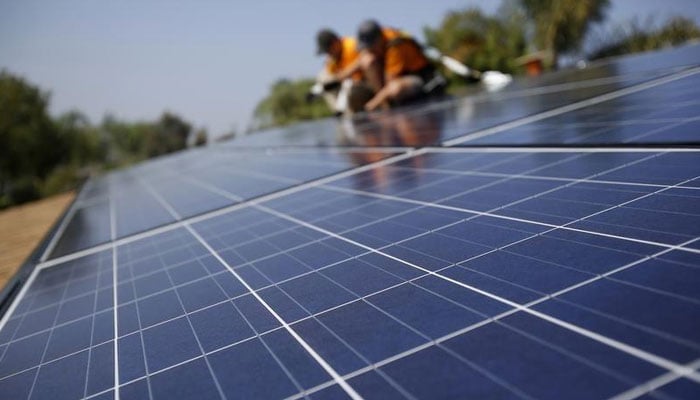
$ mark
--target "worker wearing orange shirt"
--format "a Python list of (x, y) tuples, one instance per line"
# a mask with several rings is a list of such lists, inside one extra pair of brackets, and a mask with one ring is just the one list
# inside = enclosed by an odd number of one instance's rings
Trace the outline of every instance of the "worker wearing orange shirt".
[(356, 39), (349, 37), (340, 37), (333, 31), (329, 29), (321, 29), (316, 36), (317, 44), (317, 54), (327, 54), (326, 64), (317, 78), (317, 83), (312, 87), (308, 99), (321, 94), (330, 108), (338, 115), (348, 112), (348, 104), (349, 94), (353, 86), (362, 81), (363, 73), (359, 66), (359, 52)]
[[(351, 37), (340, 37), (333, 31), (329, 29), (321, 29), (317, 35), (318, 55), (325, 54), (328, 56), (325, 67), (327, 73), (331, 76), (335, 77), (352, 65), (358, 60), (360, 52), (357, 48), (357, 41)], [(360, 81), (362, 78), (362, 71), (356, 68), (353, 72), (347, 75), (355, 81)]]
[(357, 65), (359, 69), (363, 71), (366, 81), (374, 90), (376, 94), (365, 106), (366, 111), (370, 111), (382, 108), (388, 108), (390, 104), (396, 104), (411, 100), (421, 96), (424, 92), (424, 86), (435, 77), (435, 68), (426, 57), (417, 42), (405, 33), (392, 28), (383, 28), (375, 20), (369, 20), (362, 23), (358, 30), (358, 46), (362, 51)]

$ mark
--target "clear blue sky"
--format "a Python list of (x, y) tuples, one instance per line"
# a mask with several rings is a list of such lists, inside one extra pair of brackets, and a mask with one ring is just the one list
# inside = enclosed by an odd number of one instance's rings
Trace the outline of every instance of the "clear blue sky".
[[(255, 105), (266, 93), (271, 82), (281, 77), (315, 76), (323, 60), (315, 56), (314, 35), (318, 28), (328, 25), (342, 34), (353, 34), (358, 23), (371, 16), (386, 24), (403, 28), (420, 37), (423, 25), (436, 26), (448, 10), (477, 5), (491, 14), (501, 1), (414, 0), (278, 1), (228, 1), (200, 0), (180, 1), (118, 0), (0, 0), (0, 66), (26, 78), (52, 93), (51, 112), (56, 114), (76, 108), (86, 113), (93, 122), (99, 122), (106, 111), (127, 119), (155, 119), (166, 109), (178, 113), (198, 126), (206, 127), (215, 137), (237, 126), (239, 131), (244, 129)], [(644, 17), (654, 14), (658, 21), (673, 14), (683, 14), (700, 22), (699, 0), (613, 0), (608, 23), (622, 22), (636, 15)]]

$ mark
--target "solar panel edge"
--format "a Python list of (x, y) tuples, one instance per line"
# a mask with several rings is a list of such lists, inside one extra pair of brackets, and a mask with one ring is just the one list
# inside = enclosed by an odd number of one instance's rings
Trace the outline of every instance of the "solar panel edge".
[[(37, 266), (43, 261), (45, 256), (50, 252), (51, 243), (60, 232), (62, 227), (67, 224), (80, 196), (76, 195), (72, 201), (54, 222), (50, 228), (39, 241), (37, 245), (8, 281), (0, 292), (0, 331), (4, 325), (6, 318), (10, 313), (10, 308), (32, 275)], [(87, 182), (83, 182), (77, 192), (82, 192)]]

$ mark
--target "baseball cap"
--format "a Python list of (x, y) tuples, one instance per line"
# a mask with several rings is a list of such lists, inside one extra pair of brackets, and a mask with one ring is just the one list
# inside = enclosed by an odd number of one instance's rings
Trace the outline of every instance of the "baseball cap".
[(331, 46), (335, 41), (339, 39), (335, 32), (329, 29), (323, 29), (318, 32), (316, 37), (317, 41), (317, 55), (328, 53)]
[(382, 31), (379, 23), (375, 20), (366, 20), (359, 25), (358, 32), (358, 47), (360, 50), (365, 49), (372, 46), (381, 36)]

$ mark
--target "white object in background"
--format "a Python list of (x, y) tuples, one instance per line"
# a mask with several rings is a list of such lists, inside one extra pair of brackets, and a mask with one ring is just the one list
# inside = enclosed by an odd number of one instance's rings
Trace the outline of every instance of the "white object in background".
[(501, 72), (497, 71), (484, 71), (481, 75), (481, 82), (487, 91), (491, 92), (496, 91), (501, 89), (507, 85), (511, 82), (513, 78), (510, 74), (505, 74)]
[(462, 63), (455, 59), (444, 55), (438, 50), (434, 48), (425, 48), (424, 53), (427, 57), (435, 61), (439, 62), (449, 70), (459, 75), (464, 77), (468, 77), (474, 75), (474, 71)]

